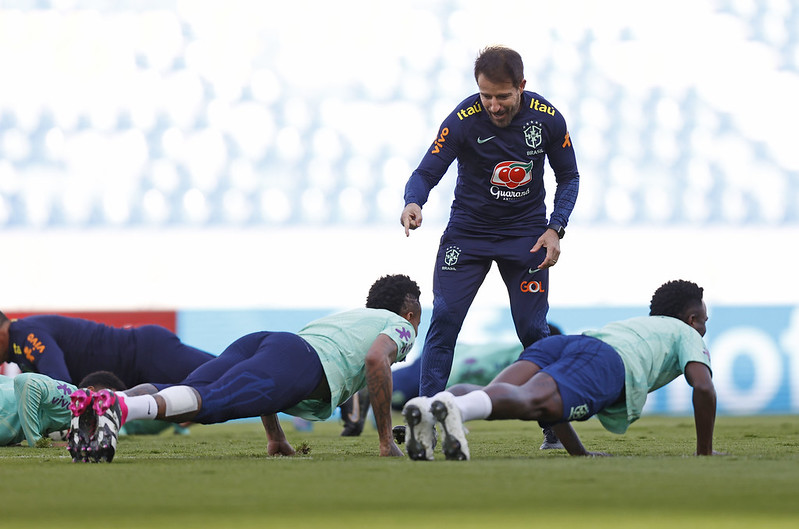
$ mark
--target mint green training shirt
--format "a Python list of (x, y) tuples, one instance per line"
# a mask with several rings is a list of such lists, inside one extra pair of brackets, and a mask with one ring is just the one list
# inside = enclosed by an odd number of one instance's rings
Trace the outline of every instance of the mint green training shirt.
[(34, 446), (37, 440), (54, 432), (68, 429), (72, 415), (69, 409), (71, 393), (78, 388), (74, 385), (53, 379), (44, 375), (33, 373), (23, 373), (14, 377), (14, 386), (17, 403), (17, 410), (21, 426), (29, 445)]
[(297, 333), (315, 349), (321, 361), (330, 388), (331, 402), (326, 402), (319, 400), (305, 400), (284, 412), (310, 420), (326, 420), (337, 407), (366, 385), (366, 374), (365, 357), (371, 346), (380, 334), (384, 334), (394, 341), (398, 347), (397, 361), (403, 360), (412, 347), (416, 336), (413, 326), (404, 318), (388, 310), (361, 308), (328, 316), (310, 323)]
[(0, 376), (0, 407), (0, 445), (16, 444), (26, 439), (29, 446), (33, 446), (41, 438), (51, 433), (68, 429), (70, 424), (71, 413), (68, 407), (70, 403), (70, 395), (76, 389), (75, 385), (53, 379), (44, 375), (33, 373), (23, 373), (13, 377)]
[(6, 446), (18, 444), (24, 439), (24, 434), (19, 423), (19, 417), (17, 411), (16, 401), (13, 384), (13, 377), (9, 377), (4, 375), (0, 375), (0, 446)]
[(595, 337), (612, 346), (622, 358), (625, 368), (625, 380), (626, 402), (608, 407), (597, 413), (597, 417), (607, 430), (619, 434), (624, 433), (632, 422), (640, 418), (648, 393), (660, 388), (684, 373), (685, 367), (689, 362), (698, 362), (710, 366), (710, 356), (702, 337), (695, 329), (678, 319), (665, 316), (645, 316), (611, 323), (598, 330), (585, 331), (584, 335)]
[(475, 345), (456, 345), (455, 349), (453, 366), (447, 383), (447, 387), (457, 384), (465, 383), (486, 386), (506, 367), (518, 360), (523, 350), (522, 345), (518, 343), (506, 344), (489, 344)]

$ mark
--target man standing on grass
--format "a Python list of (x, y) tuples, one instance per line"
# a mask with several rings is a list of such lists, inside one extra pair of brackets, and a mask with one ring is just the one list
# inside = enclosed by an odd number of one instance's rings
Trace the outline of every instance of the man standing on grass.
[(119, 428), (126, 421), (136, 419), (161, 419), (173, 422), (219, 423), (234, 419), (261, 416), (268, 440), (268, 455), (293, 455), (295, 451), (288, 442), (276, 414), (282, 412), (312, 420), (326, 420), (337, 407), (362, 388), (368, 386), (378, 430), (381, 456), (403, 456), (392, 437), (391, 410), (392, 379), (390, 365), (403, 360), (412, 347), (421, 317), (420, 292), (418, 285), (405, 275), (390, 275), (378, 279), (371, 287), (367, 297), (366, 307), (328, 316), (310, 323), (297, 333), (258, 331), (236, 340), (217, 357), (198, 368), (178, 385), (145, 384), (121, 393), (102, 391), (96, 393), (81, 389), (74, 392), (71, 398), (73, 417), (68, 442), (73, 461), (111, 461), (115, 453)]
[[(422, 207), (456, 158), (458, 174), (449, 222), (441, 238), (434, 270), (432, 319), (423, 347), (419, 395), (431, 396), (445, 389), (451, 371), (457, 338), (468, 311), (492, 264), (496, 264), (508, 291), (512, 316), (518, 338), (524, 348), (549, 334), (547, 323), (550, 268), (556, 265), (561, 252), (560, 243), (578, 195), (579, 175), (572, 141), (563, 115), (540, 94), (527, 90), (522, 58), (515, 50), (501, 46), (491, 46), (481, 51), (474, 63), (474, 75), (479, 92), (464, 99), (442, 123), (437, 136), (406, 184), (401, 222), (407, 235), (422, 225)], [(545, 199), (544, 172), (547, 159), (556, 180), (552, 213), (547, 217)], [(545, 441), (541, 448), (562, 448), (553, 434), (545, 429)]]
[(544, 427), (550, 424), (570, 455), (608, 455), (585, 450), (569, 421), (584, 421), (596, 414), (606, 430), (621, 434), (641, 415), (648, 393), (667, 384), (683, 373), (692, 390), (696, 433), (696, 455), (711, 455), (716, 408), (716, 396), (710, 369), (710, 356), (702, 338), (706, 332), (707, 312), (703, 297), (703, 289), (690, 281), (669, 281), (657, 289), (651, 300), (650, 315), (608, 324), (600, 329), (577, 335), (552, 336), (541, 340), (524, 350), (517, 361), (502, 372), (487, 386), (457, 385), (430, 398), (418, 397), (409, 401), (403, 411), (407, 427), (407, 451), (412, 460), (433, 460), (435, 422), (440, 423), (443, 433), (442, 447), (447, 459), (466, 460), (470, 457), (462, 421), (479, 419), (496, 420), (511, 419), (534, 420)]

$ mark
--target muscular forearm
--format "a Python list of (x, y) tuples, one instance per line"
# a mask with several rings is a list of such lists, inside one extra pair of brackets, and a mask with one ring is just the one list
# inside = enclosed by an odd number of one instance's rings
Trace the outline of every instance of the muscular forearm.
[(384, 444), (393, 443), (391, 431), (392, 427), (390, 407), (392, 390), (392, 384), (391, 371), (387, 362), (383, 365), (379, 365), (375, 366), (367, 372), (367, 384), (370, 400), (375, 417), (376, 424), (381, 445), (381, 451)]
[(693, 401), (697, 442), (696, 447), (696, 455), (713, 455), (713, 437), (716, 409), (716, 395), (713, 386), (709, 388), (694, 388), (693, 395)]
[(273, 415), (262, 416), (261, 419), (266, 432), (267, 438), (269, 441), (278, 442), (286, 441), (286, 438), (276, 414), (271, 414)]
[(398, 351), (397, 346), (393, 340), (384, 334), (380, 334), (374, 341), (366, 355), (365, 364), (367, 386), (374, 413), (380, 441), (380, 456), (401, 456), (402, 453), (393, 440), (391, 424), (391, 411), (390, 407), (392, 391), (392, 375), (390, 366), (396, 359)]
[(575, 456), (583, 456), (588, 455), (588, 451), (585, 448), (571, 425), (567, 422), (553, 425), (552, 429), (555, 433), (569, 454)]
[(262, 423), (265, 429), (268, 441), (267, 448), (267, 453), (272, 456), (278, 455), (287, 456), (293, 456), (296, 452), (287, 440), (276, 414), (261, 416)]

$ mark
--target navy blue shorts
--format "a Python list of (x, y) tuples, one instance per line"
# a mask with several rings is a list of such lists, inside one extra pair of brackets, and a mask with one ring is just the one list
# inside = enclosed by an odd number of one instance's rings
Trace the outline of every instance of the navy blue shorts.
[(309, 396), (317, 387), (324, 377), (323, 367), (316, 351), (300, 336), (285, 332), (257, 332), (239, 338), (224, 350), (218, 357), (203, 364), (190, 374), (181, 384), (191, 386), (199, 392), (202, 399), (202, 408), (193, 421), (204, 424), (223, 422), (228, 420), (269, 415), (288, 409)]
[(559, 422), (586, 420), (601, 410), (617, 401), (622, 395), (625, 382), (625, 369), (621, 357), (611, 346), (595, 338), (581, 335), (557, 335), (542, 339), (528, 347), (520, 355), (519, 360), (527, 360), (533, 362), (554, 379), (557, 384), (563, 403), (563, 414)]

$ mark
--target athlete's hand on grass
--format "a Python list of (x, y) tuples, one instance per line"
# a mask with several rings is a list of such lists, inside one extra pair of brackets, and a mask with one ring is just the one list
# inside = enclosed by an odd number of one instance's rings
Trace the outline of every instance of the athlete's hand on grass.
[(410, 230), (414, 230), (421, 226), (422, 222), (422, 214), (421, 207), (417, 204), (411, 203), (406, 205), (401, 214), (401, 223), (404, 227), (406, 236), (408, 238)]
[(295, 455), (295, 451), (291, 445), (286, 440), (274, 441), (269, 440), (267, 448), (268, 455), (272, 456), (279, 455), (287, 456), (291, 456)]
[(393, 440), (389, 443), (385, 444), (381, 444), (380, 449), (380, 457), (402, 457), (405, 455), (402, 451)]

